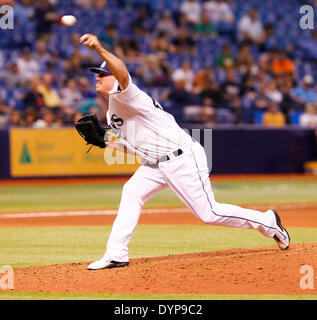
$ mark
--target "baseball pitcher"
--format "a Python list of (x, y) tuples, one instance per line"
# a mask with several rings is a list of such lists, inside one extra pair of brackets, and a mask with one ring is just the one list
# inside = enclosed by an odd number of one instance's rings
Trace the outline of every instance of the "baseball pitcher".
[[(99, 124), (97, 119), (92, 115), (85, 116), (76, 123), (76, 128), (87, 143), (102, 147), (116, 148), (120, 145), (122, 150), (127, 150), (140, 156), (145, 161), (124, 186), (117, 216), (115, 220), (109, 237), (105, 254), (101, 259), (94, 262), (87, 266), (89, 270), (129, 266), (128, 245), (138, 222), (143, 204), (164, 188), (170, 187), (196, 217), (205, 223), (222, 226), (255, 229), (265, 236), (274, 239), (281, 250), (289, 248), (290, 238), (288, 233), (281, 223), (279, 215), (273, 209), (263, 212), (247, 209), (234, 205), (218, 203), (215, 199), (210, 182), (206, 155), (203, 147), (179, 127), (172, 115), (164, 111), (161, 105), (134, 84), (124, 63), (101, 45), (97, 37), (92, 34), (85, 34), (80, 38), (80, 42), (98, 53), (103, 61), (101, 68), (90, 68), (92, 72), (96, 73), (96, 91), (108, 100), (109, 108), (107, 114), (107, 122), (110, 128), (102, 128)], [(116, 141), (109, 139), (109, 130), (117, 137)]]

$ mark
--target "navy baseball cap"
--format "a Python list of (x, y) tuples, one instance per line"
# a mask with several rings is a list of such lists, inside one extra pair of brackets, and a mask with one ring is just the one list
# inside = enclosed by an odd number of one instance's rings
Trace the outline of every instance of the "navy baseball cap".
[(103, 62), (99, 68), (97, 67), (93, 67), (89, 69), (90, 71), (98, 74), (102, 72), (106, 73), (108, 75), (112, 75), (112, 73), (107, 66), (106, 62)]

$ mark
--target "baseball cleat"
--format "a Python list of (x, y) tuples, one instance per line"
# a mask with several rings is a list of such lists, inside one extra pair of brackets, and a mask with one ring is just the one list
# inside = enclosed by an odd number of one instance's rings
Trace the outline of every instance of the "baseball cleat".
[(280, 217), (279, 217), (278, 213), (274, 210), (272, 210), (275, 215), (277, 227), (276, 231), (273, 237), (273, 238), (276, 242), (278, 246), (281, 250), (285, 250), (289, 248), (290, 241), (290, 237), (286, 229), (282, 226)]
[(94, 262), (89, 265), (88, 266), (88, 270), (92, 270), (107, 269), (115, 268), (124, 267), (129, 265), (129, 262), (118, 262), (113, 260), (107, 259), (103, 257), (103, 258)]

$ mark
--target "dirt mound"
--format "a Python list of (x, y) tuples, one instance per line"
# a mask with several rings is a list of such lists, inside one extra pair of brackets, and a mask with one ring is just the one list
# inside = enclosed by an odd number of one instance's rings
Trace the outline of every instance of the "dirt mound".
[(118, 269), (91, 271), (86, 270), (88, 263), (70, 264), (23, 268), (15, 269), (15, 290), (28, 291), (55, 292), (88, 292), (111, 293), (129, 293), (212, 294), (317, 294), (317, 289), (309, 289), (303, 290), (300, 286), (300, 280), (303, 275), (299, 272), (302, 265), (309, 265), (314, 268), (315, 273), (314, 280), (315, 288), (317, 284), (317, 244), (296, 244), (286, 251), (282, 251), (273, 247), (249, 249), (237, 249), (221, 251), (178, 255), (150, 258), (132, 259), (130, 266)]

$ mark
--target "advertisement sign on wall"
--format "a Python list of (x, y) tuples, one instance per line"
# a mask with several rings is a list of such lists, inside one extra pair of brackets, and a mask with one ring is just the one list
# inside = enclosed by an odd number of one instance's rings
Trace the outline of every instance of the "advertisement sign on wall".
[(127, 155), (121, 154), (114, 163), (110, 165), (105, 162), (105, 157), (111, 158), (112, 150), (108, 149), (104, 155), (105, 150), (97, 147), (92, 148), (87, 154), (88, 147), (83, 140), (78, 134), (75, 129), (66, 128), (62, 129), (10, 129), (10, 164), (12, 177), (49, 176), (81, 176), (88, 175), (129, 175), (134, 173), (139, 166), (139, 161), (127, 161)]

